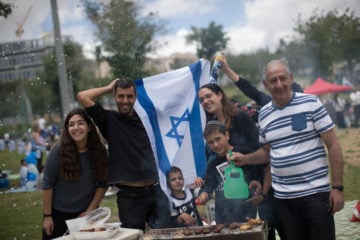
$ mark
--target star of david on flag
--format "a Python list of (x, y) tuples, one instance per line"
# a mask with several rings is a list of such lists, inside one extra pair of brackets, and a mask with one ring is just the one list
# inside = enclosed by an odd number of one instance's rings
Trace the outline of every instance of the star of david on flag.
[(202, 134), (205, 123), (205, 115), (198, 99), (198, 91), (200, 86), (209, 82), (210, 74), (210, 63), (206, 60), (202, 59), (186, 67), (145, 78), (135, 80), (138, 94), (135, 109), (142, 121), (148, 134), (157, 163), (161, 187), (166, 191), (166, 173), (173, 165), (182, 169), (186, 185), (192, 184), (196, 176), (203, 177), (206, 169), (205, 142)]
[(178, 144), (178, 146), (181, 146), (182, 141), (184, 137), (184, 135), (180, 135), (178, 131), (178, 129), (182, 123), (186, 121), (188, 122), (190, 118), (189, 119), (190, 115), (189, 109), (186, 109), (186, 110), (182, 116), (180, 117), (170, 116), (170, 119), (172, 127), (170, 131), (166, 134), (166, 136), (171, 138), (175, 138)]

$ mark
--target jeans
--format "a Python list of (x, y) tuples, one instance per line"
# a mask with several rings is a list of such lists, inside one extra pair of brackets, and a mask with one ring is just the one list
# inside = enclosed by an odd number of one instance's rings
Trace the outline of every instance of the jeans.
[(275, 198), (274, 201), (275, 209), (280, 230), (279, 232), (282, 240), (319, 240), (317, 239), (335, 240), (335, 228), (334, 219), (329, 206), (329, 192), (323, 192), (303, 197), (291, 199), (279, 199)]
[(146, 223), (148, 223), (149, 227), (154, 229), (161, 228), (170, 228), (171, 224), (170, 205), (169, 200), (161, 188), (159, 184), (156, 184), (148, 187), (139, 187), (117, 186), (119, 190), (117, 194), (117, 203), (119, 214), (119, 218), (123, 228), (132, 228), (141, 229), (145, 232)]

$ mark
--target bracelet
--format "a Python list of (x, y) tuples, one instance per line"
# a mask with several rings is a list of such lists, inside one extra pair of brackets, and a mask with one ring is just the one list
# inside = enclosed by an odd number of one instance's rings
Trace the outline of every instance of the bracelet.
[(52, 217), (52, 214), (43, 214), (43, 217)]

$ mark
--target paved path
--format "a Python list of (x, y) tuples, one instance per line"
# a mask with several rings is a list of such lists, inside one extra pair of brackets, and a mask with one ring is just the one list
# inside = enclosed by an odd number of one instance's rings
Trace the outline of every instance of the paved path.
[(336, 240), (360, 240), (360, 222), (352, 222), (348, 220), (351, 219), (353, 212), (355, 206), (357, 202), (357, 200), (353, 201), (347, 202), (346, 201), (344, 209), (339, 212), (335, 214), (336, 236)]

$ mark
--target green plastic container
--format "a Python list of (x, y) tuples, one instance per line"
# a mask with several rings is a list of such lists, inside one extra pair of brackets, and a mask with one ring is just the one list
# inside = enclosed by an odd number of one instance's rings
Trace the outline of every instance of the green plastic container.
[[(244, 174), (243, 169), (234, 165), (234, 161), (230, 161), (230, 166), (226, 167), (225, 170), (224, 190), (224, 194), (225, 198), (230, 199), (244, 199), (249, 197), (249, 193), (248, 184), (246, 183)], [(232, 153), (229, 151), (230, 157)]]

